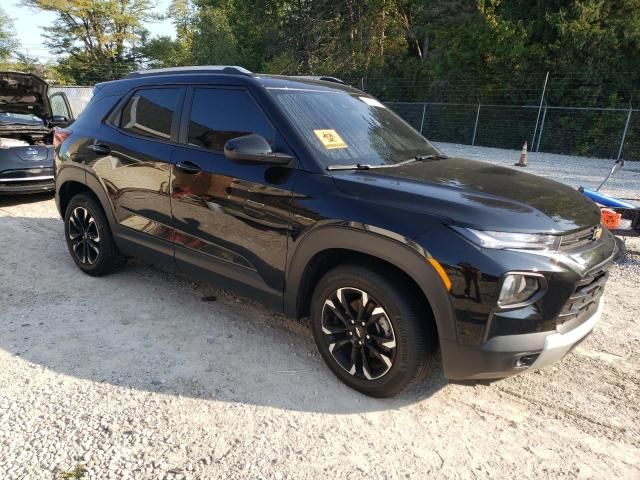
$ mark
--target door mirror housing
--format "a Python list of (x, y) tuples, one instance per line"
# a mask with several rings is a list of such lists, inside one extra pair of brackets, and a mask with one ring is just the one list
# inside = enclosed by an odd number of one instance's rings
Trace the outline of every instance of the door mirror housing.
[(235, 162), (242, 163), (255, 164), (288, 165), (293, 158), (289, 155), (282, 153), (273, 152), (270, 145), (264, 137), (256, 134), (245, 135), (227, 141), (224, 147), (224, 153), (226, 157)]
[(63, 115), (53, 115), (50, 120), (50, 123), (57, 126), (65, 126), (70, 123), (70, 119)]

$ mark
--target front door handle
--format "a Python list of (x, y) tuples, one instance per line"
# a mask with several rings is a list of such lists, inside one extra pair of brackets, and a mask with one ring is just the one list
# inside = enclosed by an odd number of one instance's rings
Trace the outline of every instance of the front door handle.
[(111, 153), (111, 149), (109, 146), (102, 144), (92, 144), (87, 147), (87, 148), (95, 153), (95, 154), (100, 155), (108, 155)]
[(202, 171), (201, 167), (194, 163), (189, 161), (181, 161), (176, 164), (176, 169), (184, 173), (189, 174), (197, 174), (201, 172)]

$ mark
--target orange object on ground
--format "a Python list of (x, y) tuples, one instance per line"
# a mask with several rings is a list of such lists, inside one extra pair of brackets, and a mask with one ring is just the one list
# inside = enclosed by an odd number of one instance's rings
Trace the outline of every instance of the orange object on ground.
[(518, 162), (514, 164), (515, 166), (526, 167), (527, 165), (527, 142), (525, 139), (521, 152), (520, 157)]
[(604, 225), (609, 229), (616, 229), (620, 227), (621, 218), (621, 214), (617, 213), (611, 209), (603, 208), (601, 210), (601, 220), (603, 225)]

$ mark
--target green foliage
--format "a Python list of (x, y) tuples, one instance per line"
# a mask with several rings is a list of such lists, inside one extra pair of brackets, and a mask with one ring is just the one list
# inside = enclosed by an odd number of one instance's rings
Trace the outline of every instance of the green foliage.
[(60, 480), (78, 480), (84, 477), (87, 471), (86, 467), (82, 464), (77, 464), (72, 470), (60, 473)]
[(59, 68), (61, 73), (72, 78), (77, 82), (83, 82), (89, 79), (93, 82), (116, 78), (135, 68), (138, 62), (136, 45), (144, 40), (146, 34), (145, 23), (159, 18), (151, 12), (155, 2), (151, 0), (22, 0), (25, 5), (55, 13), (56, 17), (54, 24), (45, 35), (49, 49), (62, 57)]
[(224, 7), (210, 6), (200, 9), (193, 22), (194, 31), (191, 41), (191, 55), (192, 63), (201, 65), (206, 64), (237, 64), (240, 60), (237, 40), (228, 18), (227, 11)]
[[(615, 72), (639, 72), (640, 65), (640, 0), (444, 0), (437, 2), (418, 0), (346, 0), (341, 2), (294, 0), (173, 0), (171, 15), (175, 20), (177, 36), (171, 47), (169, 39), (154, 39), (162, 48), (148, 49), (145, 54), (156, 64), (168, 65), (195, 63), (237, 63), (257, 71), (291, 74), (330, 74), (352, 79), (387, 76), (413, 82), (415, 87), (396, 100), (423, 97), (439, 85), (454, 85), (463, 79), (473, 78), (481, 88), (468, 94), (475, 97), (494, 94), (496, 76), (502, 75), (521, 80), (551, 69), (557, 77), (583, 71), (584, 79)], [(619, 84), (629, 84), (628, 79), (619, 74)], [(507, 96), (517, 97), (518, 91), (507, 92)]]
[[(61, 57), (56, 74), (82, 84), (118, 77), (139, 66), (160, 67), (199, 64), (238, 64), (258, 72), (308, 75), (331, 74), (355, 83), (365, 82), (368, 90), (388, 100), (424, 100), (468, 102), (498, 98), (501, 102), (535, 103), (545, 71), (551, 71), (554, 83), (547, 100), (552, 104), (615, 105), (636, 101), (640, 82), (640, 0), (441, 0), (437, 2), (413, 0), (172, 0), (167, 14), (175, 28), (175, 39), (167, 36), (149, 38), (143, 26), (157, 17), (151, 14), (152, 0), (22, 0), (25, 4), (57, 13), (57, 21), (48, 34), (48, 46)], [(535, 95), (521, 87), (526, 82), (536, 84)], [(601, 90), (594, 88), (592, 79), (603, 79)], [(455, 93), (455, 98), (440, 98), (444, 90)], [(0, 56), (4, 28), (0, 16)]]
[(18, 43), (16, 39), (11, 18), (7, 16), (4, 10), (0, 7), (0, 61), (5, 61), (15, 52), (18, 47)]

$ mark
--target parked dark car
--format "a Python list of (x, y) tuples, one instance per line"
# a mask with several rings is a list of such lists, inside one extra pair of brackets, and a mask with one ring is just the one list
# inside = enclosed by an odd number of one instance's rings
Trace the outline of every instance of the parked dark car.
[(72, 119), (71, 109), (64, 93), (55, 93), (49, 99), (48, 92), (48, 84), (41, 78), (33, 74), (14, 72), (0, 72), (0, 194), (34, 193), (54, 191), (54, 177), (53, 173), (54, 155), (53, 143), (54, 139), (54, 128), (67, 126)]
[(293, 317), (309, 317), (319, 350), (330, 369), (346, 384), (371, 396), (392, 396), (427, 374), (439, 345), (445, 376), (451, 379), (493, 379), (541, 367), (560, 359), (592, 330), (602, 311), (602, 294), (615, 248), (613, 236), (601, 226), (597, 205), (573, 189), (550, 180), (491, 164), (447, 157), (375, 98), (332, 79), (256, 75), (238, 67), (194, 67), (134, 73), (123, 80), (96, 85), (93, 99), (71, 128), (63, 131), (56, 158), (56, 201), (64, 223), (69, 252), (80, 269), (93, 276), (105, 275), (124, 263), (127, 256), (136, 256), (245, 294)]

